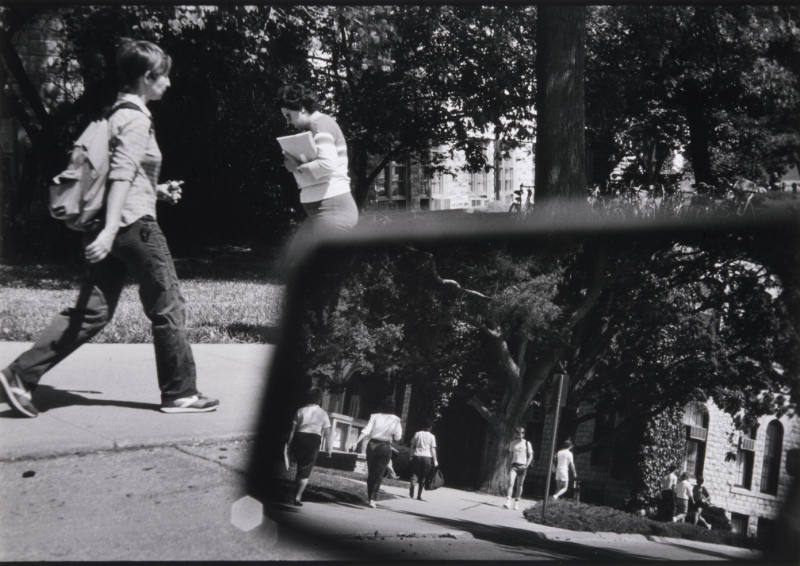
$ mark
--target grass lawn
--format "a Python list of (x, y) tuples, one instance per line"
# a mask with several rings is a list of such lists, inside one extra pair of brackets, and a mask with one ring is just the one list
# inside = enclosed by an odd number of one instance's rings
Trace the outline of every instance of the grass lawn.
[(729, 531), (711, 530), (688, 523), (673, 523), (657, 521), (605, 506), (582, 503), (566, 499), (548, 501), (545, 518), (542, 519), (541, 501), (536, 506), (524, 511), (525, 517), (532, 522), (578, 531), (627, 533), (678, 538), (742, 547), (753, 548), (757, 546), (757, 540)]
[[(245, 248), (214, 248), (202, 259), (176, 259), (176, 266), (181, 283), (181, 290), (187, 302), (187, 330), (190, 343), (260, 343), (273, 341), (279, 317), (283, 291), (283, 284), (269, 273), (274, 261)], [(0, 265), (0, 341), (32, 341), (56, 313), (74, 304), (80, 279), (80, 267), (75, 265)], [(143, 314), (136, 287), (131, 281), (124, 289), (112, 322), (92, 341), (106, 343), (146, 343), (152, 340), (149, 320)]]

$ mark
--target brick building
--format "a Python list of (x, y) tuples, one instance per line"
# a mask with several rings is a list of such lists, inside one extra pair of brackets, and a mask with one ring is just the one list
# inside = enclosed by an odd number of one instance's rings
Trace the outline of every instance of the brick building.
[[(686, 430), (686, 447), (680, 471), (687, 472), (692, 483), (701, 475), (714, 506), (723, 508), (735, 531), (761, 537), (772, 530), (782, 502), (786, 501), (792, 478), (787, 466), (789, 450), (800, 448), (800, 418), (763, 416), (753, 429), (742, 431), (736, 429), (732, 418), (710, 400), (705, 403), (689, 403), (684, 408), (682, 422)], [(631, 460), (636, 451), (597, 441), (604, 426), (610, 425), (600, 418), (584, 421), (576, 431), (574, 440), (576, 448), (594, 444), (593, 450), (575, 450), (575, 463), (580, 483), (582, 500), (622, 507), (630, 496), (632, 488), (631, 473), (635, 462)], [(531, 475), (529, 490), (532, 496), (541, 497), (544, 479), (548, 467), (546, 459), (553, 433), (553, 414), (549, 414), (541, 423), (531, 423), (528, 430), (541, 430), (541, 435), (531, 435), (537, 455)], [(588, 404), (579, 409), (579, 417), (592, 409)]]

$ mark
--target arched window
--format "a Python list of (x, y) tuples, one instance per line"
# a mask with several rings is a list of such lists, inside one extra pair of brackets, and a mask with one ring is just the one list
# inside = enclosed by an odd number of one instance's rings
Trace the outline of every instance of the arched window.
[(697, 402), (686, 404), (682, 421), (686, 427), (687, 433), (686, 451), (684, 461), (684, 470), (693, 478), (699, 477), (703, 475), (707, 436), (709, 421), (708, 411), (704, 405)]
[(762, 463), (761, 488), (761, 492), (774, 495), (777, 494), (783, 438), (783, 428), (781, 424), (778, 420), (772, 420), (767, 427), (765, 435), (765, 441), (763, 458)]
[(737, 457), (737, 486), (747, 489), (751, 489), (754, 461), (754, 457), (756, 433), (757, 428), (755, 426), (750, 428), (746, 428), (741, 431), (739, 437)]

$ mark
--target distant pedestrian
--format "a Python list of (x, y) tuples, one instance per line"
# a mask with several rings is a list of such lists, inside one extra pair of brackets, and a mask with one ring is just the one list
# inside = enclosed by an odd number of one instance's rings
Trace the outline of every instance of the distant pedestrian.
[(378, 408), (378, 412), (371, 414), (367, 424), (351, 447), (354, 452), (359, 444), (364, 439), (369, 438), (366, 450), (366, 455), (368, 472), (367, 489), (368, 505), (375, 509), (377, 497), (385, 471), (393, 453), (391, 443), (399, 441), (402, 437), (402, 426), (400, 418), (392, 413), (394, 404), (392, 398), (386, 398)]
[(684, 471), (680, 476), (677, 484), (675, 490), (676, 510), (676, 514), (673, 518), (673, 522), (684, 522), (689, 510), (689, 502), (692, 501), (692, 487), (688, 479), (688, 474)]
[(410, 444), (411, 461), (410, 465), (411, 473), (409, 491), (409, 496), (414, 499), (415, 484), (418, 484), (417, 499), (422, 501), (422, 494), (426, 480), (432, 469), (438, 467), (437, 450), (436, 438), (430, 431), (432, 423), (428, 421), (424, 425), (413, 437)]
[(145, 314), (151, 323), (162, 413), (206, 412), (215, 410), (220, 403), (199, 393), (196, 387), (196, 367), (185, 326), (185, 301), (179, 289), (179, 282), (166, 240), (156, 219), (156, 200), (162, 200), (175, 204), (180, 198), (180, 181), (158, 182), (162, 158), (155, 136), (148, 102), (160, 100), (170, 85), (171, 57), (153, 42), (125, 38), (116, 51), (116, 66), (119, 82), (119, 92), (108, 119), (111, 138), (107, 195), (101, 228), (85, 233), (83, 241), (86, 269), (75, 306), (58, 314), (30, 348), (0, 372), (0, 384), (12, 410), (21, 416), (35, 417), (39, 414), (32, 401), (32, 392), (45, 373), (98, 333), (110, 322), (129, 273), (134, 278)]
[(566, 492), (569, 486), (570, 476), (575, 481), (577, 477), (572, 451), (571, 453), (572, 444), (571, 440), (567, 439), (562, 443), (562, 447), (557, 453), (555, 458), (556, 471), (555, 469), (556, 491), (552, 499), (557, 499)]
[(358, 220), (358, 208), (352, 195), (348, 170), (348, 153), (346, 140), (340, 127), (333, 117), (319, 111), (316, 94), (302, 84), (286, 84), (278, 90), (278, 104), (287, 123), (297, 130), (311, 132), (317, 151), (316, 157), (302, 163), (288, 153), (284, 153), (285, 168), (294, 175), (300, 194), (300, 202), (308, 218), (301, 226), (287, 251), (289, 265), (298, 247), (324, 235), (346, 231), (354, 227)]
[(697, 525), (699, 521), (701, 523), (710, 530), (711, 526), (702, 516), (702, 510), (710, 505), (710, 495), (704, 485), (703, 486), (704, 481), (703, 477), (698, 477), (692, 492), (693, 501), (694, 519), (693, 524)]
[(329, 458), (331, 456), (332, 446), (330, 435), (331, 425), (328, 414), (320, 405), (322, 401), (322, 391), (318, 388), (311, 388), (307, 393), (304, 406), (297, 410), (294, 418), (292, 427), (284, 449), (285, 456), (290, 452), (296, 463), (296, 489), (293, 503), (297, 506), (302, 506), (302, 496), (309, 480), (310, 474), (315, 464), (323, 436), (326, 438), (326, 451)]
[(510, 444), (508, 449), (509, 455), (509, 485), (507, 491), (507, 498), (504, 504), (505, 509), (512, 508), (512, 496), (513, 498), (513, 510), (518, 509), (518, 503), (521, 496), (527, 471), (533, 460), (534, 456), (532, 445), (525, 437), (525, 428), (521, 426), (515, 430), (515, 437)]
[(662, 478), (661, 483), (660, 508), (660, 515), (663, 520), (671, 521), (675, 513), (675, 488), (678, 482), (677, 467), (673, 465), (669, 469), (666, 475)]

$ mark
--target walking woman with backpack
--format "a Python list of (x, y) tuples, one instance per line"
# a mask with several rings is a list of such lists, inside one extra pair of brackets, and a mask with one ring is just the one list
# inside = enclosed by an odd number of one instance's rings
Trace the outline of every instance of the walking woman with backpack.
[(164, 236), (156, 220), (156, 200), (165, 200), (173, 203), (180, 199), (179, 182), (158, 183), (162, 157), (154, 133), (148, 103), (161, 99), (170, 84), (171, 59), (159, 46), (147, 41), (123, 39), (115, 55), (120, 88), (117, 100), (108, 119), (111, 143), (107, 195), (100, 228), (84, 234), (84, 252), (87, 268), (76, 304), (57, 315), (39, 337), (33, 346), (0, 372), (0, 383), (10, 406), (20, 415), (34, 418), (38, 413), (31, 395), (42, 375), (103, 329), (112, 318), (128, 272), (135, 278), (145, 315), (151, 320), (158, 380), (161, 396), (160, 411), (167, 413), (206, 412), (217, 409), (218, 401), (204, 396), (196, 389), (196, 370), (192, 352), (185, 330), (185, 301), (180, 292), (175, 267)]

